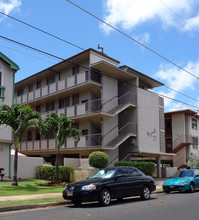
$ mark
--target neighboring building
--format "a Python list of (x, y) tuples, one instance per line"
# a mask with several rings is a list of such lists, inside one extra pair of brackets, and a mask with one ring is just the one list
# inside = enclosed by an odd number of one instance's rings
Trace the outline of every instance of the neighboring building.
[[(20, 69), (17, 65), (6, 56), (2, 53), (0, 51), (0, 105), (6, 104), (8, 105), (12, 105), (14, 99), (13, 95), (14, 91), (14, 86), (15, 72)], [(11, 128), (1, 124), (0, 129), (0, 168), (4, 168), (5, 170), (6, 176), (10, 176), (10, 162), (11, 164), (10, 155), (11, 145), (13, 142), (12, 130)]]
[(169, 153), (174, 153), (177, 155), (173, 157), (173, 166), (176, 167), (181, 168), (186, 167), (186, 163), (190, 156), (195, 155), (193, 154), (198, 154), (198, 150), (199, 128), (199, 117), (196, 112), (195, 112), (191, 110), (179, 110), (181, 111), (177, 111), (165, 113), (165, 134), (166, 152)]
[[(75, 126), (83, 132), (80, 141), (76, 145), (73, 139), (67, 141), (60, 151), (61, 157), (60, 163), (63, 163), (63, 158), (87, 158), (92, 151), (101, 150), (105, 152), (109, 155), (109, 165), (113, 165), (115, 161), (126, 159), (130, 160), (143, 158), (160, 162), (160, 155), (166, 155), (165, 150), (164, 127), (164, 106), (163, 99), (156, 94), (147, 90), (164, 85), (163, 84), (127, 66), (118, 67), (119, 61), (93, 49), (89, 49), (66, 60), (48, 68), (17, 83), (16, 84), (15, 102), (23, 105), (30, 104), (34, 110), (41, 112), (43, 118), (47, 112), (54, 111), (58, 113), (63, 113), (75, 121)], [(53, 132), (49, 132), (45, 138), (40, 136), (38, 130), (28, 130), (20, 143), (20, 152), (29, 155), (39, 155), (44, 157), (48, 161), (55, 162), (55, 147), (56, 141)]]

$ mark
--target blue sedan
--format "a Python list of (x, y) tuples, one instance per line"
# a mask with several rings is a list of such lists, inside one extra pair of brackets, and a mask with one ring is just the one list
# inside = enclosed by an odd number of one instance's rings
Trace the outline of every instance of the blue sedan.
[(199, 187), (199, 169), (188, 169), (186, 170), (181, 170), (177, 172), (174, 176), (167, 180), (163, 182), (163, 189), (165, 193), (170, 193), (170, 191), (180, 191), (185, 190), (193, 193), (197, 187), (198, 189)]

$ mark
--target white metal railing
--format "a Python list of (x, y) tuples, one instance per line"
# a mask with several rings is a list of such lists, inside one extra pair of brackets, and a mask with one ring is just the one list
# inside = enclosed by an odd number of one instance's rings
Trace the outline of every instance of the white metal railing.
[(193, 137), (189, 135), (181, 135), (173, 141), (173, 150), (179, 146), (180, 144), (185, 143), (192, 143), (193, 141)]
[(44, 97), (49, 95), (60, 91), (66, 89), (79, 85), (86, 82), (90, 80), (99, 83), (101, 83), (101, 76), (96, 77), (95, 75), (98, 73), (96, 73), (91, 71), (85, 70), (87, 71), (82, 72), (66, 78), (64, 79), (42, 87), (38, 89), (34, 89), (33, 91), (29, 92), (26, 93), (20, 96), (15, 97), (15, 103), (21, 104), (24, 103), (32, 101), (39, 98)]
[[(61, 149), (80, 148), (86, 148), (97, 147), (101, 146), (101, 143), (102, 137), (100, 133), (98, 134), (83, 135), (80, 137), (80, 141), (77, 143), (76, 143), (74, 138), (69, 138), (66, 142), (61, 148)], [(27, 141), (23, 141), (19, 143), (19, 150), (22, 151), (28, 151), (47, 150), (55, 150), (56, 148), (56, 143), (57, 143), (55, 138), (51, 139), (46, 139)]]

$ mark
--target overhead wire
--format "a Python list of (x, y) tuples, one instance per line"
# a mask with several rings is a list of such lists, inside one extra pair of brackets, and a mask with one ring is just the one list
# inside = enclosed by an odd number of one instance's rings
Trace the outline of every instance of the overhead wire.
[(187, 73), (196, 78), (199, 80), (199, 77), (187, 70), (180, 66), (164, 56), (150, 48), (145, 45), (132, 37), (128, 35), (122, 31), (110, 24), (106, 22), (100, 18), (83, 8), (69, 0), (66, 0), (66, 1), (83, 11), (96, 19), (113, 29), (126, 37), (140, 45), (154, 54), (160, 57), (173, 65)]
[[(18, 19), (14, 17), (4, 13), (0, 11), (0, 15), (1, 14), (10, 18), (25, 25), (34, 29), (48, 35), (49, 36), (50, 36), (61, 41), (77, 48), (81, 50), (85, 51), (85, 49), (71, 42), (57, 36), (46, 31), (42, 30), (42, 29), (35, 26), (33, 26), (33, 25)], [(182, 95), (193, 100), (197, 102), (199, 102), (199, 100), (197, 100), (185, 94), (180, 92), (165, 85), (164, 86), (164, 87)], [(95, 55), (99, 56), (96, 54), (95, 54)]]
[[(36, 48), (20, 42), (14, 40), (3, 36), (0, 36), (0, 38), (1, 38), (14, 43), (24, 47), (35, 51), (41, 53), (45, 55), (50, 56), (54, 58), (59, 59), (59, 60), (67, 62), (74, 65), (78, 65), (86, 69), (98, 72), (98, 71), (92, 69), (88, 67), (84, 66), (78, 64), (62, 58), (58, 56), (52, 54)], [(174, 99), (165, 95), (160, 94), (153, 91), (150, 91), (153, 93), (163, 97), (177, 102), (185, 105), (188, 106), (195, 108), (198, 110), (199, 108), (198, 106), (196, 106), (180, 101), (176, 99)], [(140, 87), (135, 85), (134, 85), (130, 83), (124, 82), (126, 81), (118, 80), (121, 82), (126, 83), (131, 86), (138, 88)], [(110, 76), (103, 73), (103, 75), (109, 76), (110, 78)], [(111, 77), (112, 78), (116, 79), (117, 78)], [(143, 90), (145, 89), (139, 88)]]

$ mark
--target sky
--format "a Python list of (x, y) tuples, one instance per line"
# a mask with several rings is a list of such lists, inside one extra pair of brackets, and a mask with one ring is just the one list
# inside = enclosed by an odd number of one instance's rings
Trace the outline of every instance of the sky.
[[(70, 0), (126, 34), (177, 65), (174, 65), (111, 28), (81, 10), (65, 0), (54, 1), (50, 0), (0, 0), (0, 11), (55, 35), (84, 49), (92, 48), (97, 50), (98, 43), (104, 48), (104, 53), (120, 61), (120, 65), (127, 65), (163, 83), (167, 87), (159, 87), (153, 91), (172, 99), (165, 98), (165, 112), (187, 109), (199, 110), (199, 71), (199, 0), (86, 0)], [(82, 50), (71, 45), (60, 41), (35, 30), (10, 18), (0, 14), (0, 35), (36, 48), (60, 57), (66, 59), (78, 53), (82, 52)], [(60, 62), (60, 60), (47, 56), (23, 47), (0, 38), (0, 51), (16, 63), (20, 68), (16, 75), (16, 82)], [(178, 66), (186, 70), (185, 71), (177, 67)], [(179, 103), (171, 99), (179, 100)], [(191, 106), (180, 103), (181, 102), (191, 105)]]

